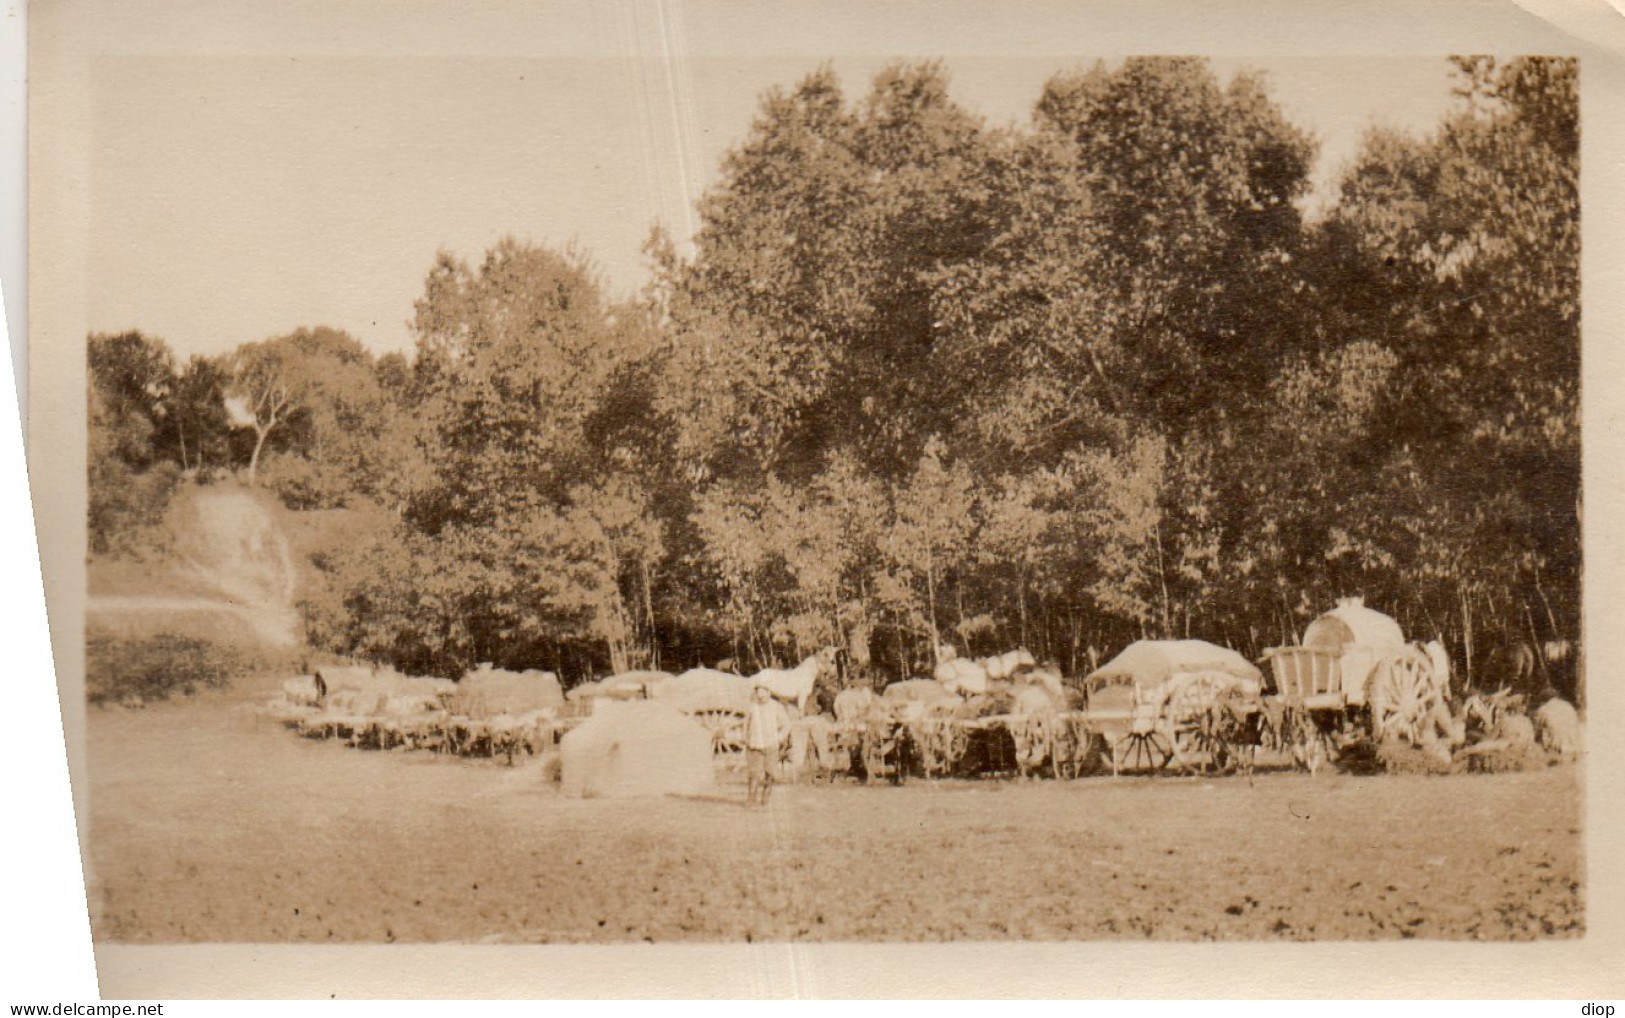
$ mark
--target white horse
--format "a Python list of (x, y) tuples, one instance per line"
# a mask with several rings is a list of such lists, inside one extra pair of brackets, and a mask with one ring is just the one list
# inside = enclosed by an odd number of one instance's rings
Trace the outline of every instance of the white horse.
[(795, 704), (799, 712), (803, 713), (819, 676), (825, 669), (833, 666), (836, 652), (835, 648), (825, 648), (806, 659), (793, 669), (765, 668), (750, 677), (750, 684), (765, 686), (778, 700)]

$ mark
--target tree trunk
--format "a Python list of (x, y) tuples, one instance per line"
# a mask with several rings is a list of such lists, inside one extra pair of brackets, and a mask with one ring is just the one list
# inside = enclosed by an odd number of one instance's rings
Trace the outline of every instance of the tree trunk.
[(1474, 633), (1471, 604), (1466, 590), (1464, 587), (1461, 591), (1461, 604), (1463, 631), (1464, 677), (1463, 688), (1475, 688), (1473, 670), (1473, 637)]
[(1030, 645), (1029, 636), (1029, 631), (1026, 576), (1023, 570), (1018, 585), (1018, 603), (1020, 630), (1020, 645), (1026, 647)]
[(1162, 610), (1162, 621), (1161, 628), (1163, 637), (1172, 636), (1174, 631), (1173, 622), (1171, 616), (1171, 605), (1167, 582), (1160, 521), (1154, 530), (1155, 544), (1157, 555), (1157, 563), (1158, 579), (1161, 592)]
[(255, 429), (257, 438), (248, 469), (248, 483), (251, 488), (257, 486), (257, 464), (266, 440), (271, 430), (269, 427), (262, 429), (256, 425)]
[(631, 670), (627, 641), (621, 638), (612, 638), (606, 641), (609, 654), (612, 674), (619, 675)]
[(647, 560), (639, 559), (639, 565), (643, 586), (644, 606), (648, 628), (648, 639), (650, 650), (650, 668), (659, 669), (659, 644), (652, 598), (652, 583)]
[(941, 644), (935, 613), (935, 592), (934, 563), (928, 555), (927, 565), (928, 605), (927, 618), (931, 642), (930, 659), (934, 662), (938, 655)]

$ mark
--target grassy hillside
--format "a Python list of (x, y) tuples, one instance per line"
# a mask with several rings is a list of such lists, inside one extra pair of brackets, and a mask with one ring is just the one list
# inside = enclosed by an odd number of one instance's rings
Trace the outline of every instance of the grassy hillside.
[(212, 684), (197, 679), (217, 667), (224, 679), (266, 669), (288, 674), (311, 656), (305, 641), (299, 602), (333, 597), (311, 557), (333, 549), (361, 544), (389, 519), (377, 509), (290, 511), (269, 493), (229, 483), (205, 487), (187, 486), (179, 490), (159, 529), (142, 542), (140, 557), (94, 558), (88, 563), (87, 639), (94, 649), (87, 683), (95, 700), (158, 699), (168, 691)]

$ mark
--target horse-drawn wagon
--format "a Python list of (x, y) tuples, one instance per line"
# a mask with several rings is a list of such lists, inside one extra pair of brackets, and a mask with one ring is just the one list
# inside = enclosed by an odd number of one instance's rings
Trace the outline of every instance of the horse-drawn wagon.
[(1140, 640), (1084, 679), (1089, 696), (1086, 709), (1063, 716), (1057, 756), (1061, 772), (1082, 770), (1092, 747), (1110, 760), (1114, 773), (1124, 769), (1158, 769), (1171, 765), (1188, 772), (1207, 772), (1250, 762), (1263, 688), (1263, 674), (1237, 652), (1200, 640)]
[(1338, 744), (1358, 734), (1368, 734), (1375, 743), (1394, 738), (1419, 746), (1432, 744), (1449, 735), (1449, 663), (1440, 645), (1407, 643), (1397, 621), (1365, 606), (1360, 598), (1346, 598), (1307, 626), (1300, 645), (1268, 649), (1264, 656), (1271, 668), (1275, 691), (1271, 704), (1280, 741), (1291, 750), (1296, 761), (1313, 772), (1336, 756)]

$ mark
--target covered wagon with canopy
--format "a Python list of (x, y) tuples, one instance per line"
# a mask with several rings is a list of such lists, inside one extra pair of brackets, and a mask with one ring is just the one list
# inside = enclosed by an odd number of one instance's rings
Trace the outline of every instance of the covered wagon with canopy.
[(1202, 640), (1142, 640), (1134, 643), (1084, 679), (1089, 691), (1087, 709), (1070, 719), (1063, 741), (1062, 756), (1070, 748), (1075, 769), (1092, 737), (1102, 740), (1115, 772), (1123, 768), (1161, 768), (1171, 763), (1189, 772), (1222, 769), (1247, 754), (1250, 742), (1240, 737), (1240, 729), (1261, 711), (1263, 673), (1237, 652)]
[(1397, 620), (1365, 606), (1361, 597), (1340, 599), (1334, 608), (1315, 619), (1305, 630), (1300, 645), (1273, 648), (1265, 652), (1282, 712), (1280, 726), (1282, 741), (1292, 748), (1296, 760), (1313, 771), (1336, 755), (1338, 736), (1352, 736), (1363, 726), (1375, 742), (1398, 738), (1417, 746), (1430, 742), (1449, 726), (1449, 664), (1440, 645), (1407, 643)]

